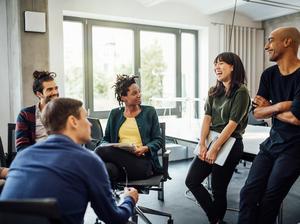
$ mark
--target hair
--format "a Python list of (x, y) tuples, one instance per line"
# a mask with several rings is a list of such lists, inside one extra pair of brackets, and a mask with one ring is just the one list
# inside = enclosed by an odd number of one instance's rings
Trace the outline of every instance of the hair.
[(131, 85), (136, 83), (136, 81), (135, 79), (139, 77), (137, 76), (131, 76), (124, 74), (120, 75), (117, 75), (116, 81), (114, 85), (113, 86), (115, 89), (115, 97), (116, 97), (118, 101), (120, 106), (123, 104), (122, 100), (122, 96), (127, 96), (127, 94)]
[(56, 76), (56, 73), (52, 72), (44, 71), (34, 71), (33, 74), (33, 79), (34, 79), (32, 88), (35, 95), (37, 91), (42, 93), (43, 89), (43, 82), (52, 81), (53, 81)]
[[(232, 76), (231, 79), (230, 86), (228, 90), (225, 94), (227, 97), (231, 97), (236, 90), (243, 84), (247, 84), (245, 70), (242, 62), (239, 56), (231, 52), (224, 52), (220, 54), (215, 58), (214, 63), (221, 62), (219, 61), (224, 62), (233, 66)], [(225, 87), (222, 82), (217, 80), (217, 81), (216, 85), (209, 90), (209, 96), (219, 96), (225, 93)]]
[(82, 107), (83, 103), (80, 101), (75, 99), (67, 98), (57, 98), (55, 99), (50, 101), (46, 106), (42, 112), (41, 117), (41, 121), (47, 131), (48, 134), (58, 133), (63, 130), (66, 126), (67, 121), (68, 117), (72, 115), (78, 119), (80, 119), (80, 108)]

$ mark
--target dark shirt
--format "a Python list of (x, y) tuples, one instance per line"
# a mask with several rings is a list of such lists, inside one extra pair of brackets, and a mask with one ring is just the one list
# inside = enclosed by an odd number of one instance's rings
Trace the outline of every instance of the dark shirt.
[[(298, 119), (300, 119), (300, 67), (294, 73), (284, 76), (281, 74), (279, 69), (277, 65), (273, 65), (275, 66), (270, 67), (264, 71), (261, 77), (259, 88), (257, 95), (264, 97), (267, 100), (274, 104), (284, 101), (293, 101), (291, 111), (294, 116)], [(262, 149), (269, 151), (273, 155), (277, 155), (283, 151), (287, 151), (293, 155), (300, 155), (299, 145), (300, 141), (300, 126), (295, 125), (285, 122), (279, 120), (274, 117), (272, 119), (273, 124), (270, 133), (270, 137), (268, 138), (260, 145)]]
[(36, 142), (35, 140), (36, 138), (35, 133), (36, 119), (35, 115), (36, 111), (36, 107), (34, 104), (34, 106), (23, 108), (20, 112), (17, 118), (16, 127), (16, 148), (17, 152), (18, 152), (27, 147), (34, 144)]
[[(158, 118), (158, 117), (154, 108), (150, 106), (141, 105), (141, 112), (135, 117), (137, 124), (141, 137), (142, 142), (144, 146), (148, 146), (149, 151), (145, 153), (145, 157), (151, 158), (156, 172), (160, 172), (162, 169), (158, 159), (158, 152), (161, 148), (162, 144), (162, 140)], [(111, 111), (108, 120), (105, 131), (105, 135), (102, 140), (102, 142), (117, 143), (119, 142), (119, 129), (126, 119), (124, 115), (124, 107), (120, 108), (116, 108)]]
[(35, 144), (18, 153), (11, 166), (5, 186), (1, 195), (0, 200), (34, 198), (53, 198), (57, 199), (60, 210), (63, 216), (64, 223), (77, 224), (83, 223), (83, 218), (89, 201), (91, 205), (98, 217), (106, 223), (114, 224), (125, 223), (132, 214), (134, 206), (133, 200), (130, 196), (125, 197), (124, 201), (119, 207), (113, 198), (107, 173), (104, 163), (98, 156), (76, 144), (69, 138), (63, 135), (51, 135), (44, 141)]

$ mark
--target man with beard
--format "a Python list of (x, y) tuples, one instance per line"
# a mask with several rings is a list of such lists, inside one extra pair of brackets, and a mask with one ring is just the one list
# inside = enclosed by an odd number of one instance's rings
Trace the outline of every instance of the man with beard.
[(33, 74), (34, 81), (33, 84), (33, 91), (35, 95), (39, 98), (39, 102), (35, 105), (22, 109), (17, 118), (16, 127), (16, 148), (17, 152), (18, 152), (31, 145), (46, 138), (47, 138), (47, 133), (40, 119), (41, 112), (45, 106), (49, 101), (58, 97), (59, 95), (58, 91), (58, 87), (53, 79), (56, 77), (56, 74), (52, 72), (42, 71), (35, 71)]
[(299, 148), (300, 142), (300, 60), (297, 56), (298, 50), (300, 43), (300, 34), (296, 27), (282, 27), (272, 31), (265, 46), (265, 49), (269, 56), (270, 61), (276, 62), (276, 64), (266, 69), (262, 74), (258, 91), (253, 103), (254, 109), (253, 114), (258, 119), (272, 117), (272, 127), (270, 131), (270, 135), (265, 141), (260, 144), (260, 151), (254, 160), (244, 187), (242, 188), (240, 196), (240, 210), (238, 224), (274, 224), (281, 204), (281, 203), (300, 174), (300, 152)]

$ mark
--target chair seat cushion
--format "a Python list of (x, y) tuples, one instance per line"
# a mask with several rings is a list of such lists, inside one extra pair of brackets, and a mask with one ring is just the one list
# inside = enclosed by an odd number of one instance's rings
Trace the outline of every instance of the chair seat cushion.
[[(131, 187), (138, 186), (150, 186), (148, 187), (155, 186), (159, 186), (161, 181), (163, 177), (163, 175), (154, 175), (156, 176), (152, 176), (146, 179), (138, 180), (129, 181), (127, 185), (127, 186)], [(126, 186), (126, 182), (122, 182), (118, 183), (118, 185), (125, 186)]]

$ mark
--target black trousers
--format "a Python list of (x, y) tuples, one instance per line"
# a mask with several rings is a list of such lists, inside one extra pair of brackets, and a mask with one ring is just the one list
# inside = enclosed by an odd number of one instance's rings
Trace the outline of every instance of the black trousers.
[[(236, 166), (239, 162), (242, 156), (243, 150), (243, 144), (241, 139), (237, 139), (226, 161), (223, 166), (221, 166), (214, 164), (210, 164), (206, 162), (201, 160), (197, 157), (194, 158), (191, 164), (185, 181), (186, 185), (194, 195), (196, 199), (207, 215), (210, 222), (215, 224), (217, 220), (221, 220), (224, 218), (227, 207), (227, 188), (232, 176)], [(203, 180), (211, 174), (212, 197), (206, 188), (202, 184)]]
[(240, 210), (238, 223), (243, 224), (271, 224), (275, 223), (277, 215), (279, 211), (281, 203), (300, 174), (300, 153), (298, 156), (290, 155), (285, 151), (275, 158), (266, 151), (260, 150), (253, 163), (244, 187), (242, 189), (240, 195)]
[(125, 177), (127, 174), (128, 180), (135, 180), (144, 179), (152, 175), (153, 175), (153, 171), (151, 159), (143, 156), (137, 157), (136, 155), (121, 149), (112, 147), (99, 147), (94, 150), (101, 158), (105, 162), (106, 166), (111, 182), (114, 183), (121, 180), (125, 180)]

